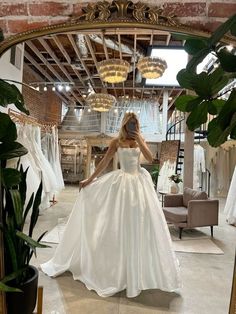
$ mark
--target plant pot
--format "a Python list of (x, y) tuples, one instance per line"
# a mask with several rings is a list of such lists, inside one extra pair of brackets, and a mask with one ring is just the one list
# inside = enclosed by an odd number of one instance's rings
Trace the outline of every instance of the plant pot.
[(179, 185), (177, 183), (173, 182), (172, 181), (170, 188), (171, 195), (172, 194), (178, 194), (179, 192)]
[(33, 266), (29, 266), (30, 270), (29, 269), (31, 277), (26, 282), (16, 286), (14, 284), (14, 287), (16, 287), (22, 290), (24, 292), (10, 292), (6, 293), (7, 309), (7, 313), (10, 314), (32, 314), (34, 310), (36, 303), (37, 298), (38, 278), (38, 270)]

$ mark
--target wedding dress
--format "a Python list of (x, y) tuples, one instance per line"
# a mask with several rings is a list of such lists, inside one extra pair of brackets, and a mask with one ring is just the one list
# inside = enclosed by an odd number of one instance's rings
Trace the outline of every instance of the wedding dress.
[(230, 224), (236, 224), (236, 165), (235, 167), (229, 190), (228, 193), (226, 201), (226, 206), (225, 204), (224, 212), (226, 215), (227, 222)]
[(52, 259), (40, 266), (43, 272), (54, 277), (68, 270), (73, 274), (74, 280), (81, 280), (89, 290), (94, 290), (102, 297), (110, 296), (126, 288), (127, 297), (135, 297), (144, 289), (160, 289), (166, 291), (174, 291), (180, 288), (180, 281), (178, 261), (173, 250), (169, 231), (149, 173), (139, 165), (140, 148), (118, 148), (118, 153), (121, 169), (115, 170), (100, 177), (81, 190), (71, 213), (62, 238)]

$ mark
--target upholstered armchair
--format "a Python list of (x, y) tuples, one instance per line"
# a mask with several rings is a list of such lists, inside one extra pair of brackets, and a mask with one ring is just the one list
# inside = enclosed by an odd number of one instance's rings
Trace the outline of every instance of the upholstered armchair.
[(168, 194), (164, 196), (164, 202), (163, 211), (166, 218), (167, 222), (174, 224), (175, 226), (179, 228), (179, 238), (182, 239), (182, 232), (183, 228), (191, 228), (207, 226), (211, 226), (211, 235), (213, 238), (213, 226), (218, 225), (218, 221), (219, 201), (209, 199), (206, 193), (188, 188), (184, 188), (183, 194)]

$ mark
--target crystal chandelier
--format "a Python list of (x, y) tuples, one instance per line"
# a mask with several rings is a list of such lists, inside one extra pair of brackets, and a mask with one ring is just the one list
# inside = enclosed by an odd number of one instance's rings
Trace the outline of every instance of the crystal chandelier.
[(137, 67), (143, 77), (147, 79), (154, 79), (158, 78), (162, 76), (167, 67), (167, 65), (166, 61), (157, 57), (144, 57), (140, 59), (137, 64)]
[(127, 78), (128, 73), (130, 66), (128, 62), (124, 60), (120, 59), (107, 59), (109, 60), (104, 60), (98, 63), (98, 72), (102, 81), (109, 83), (117, 83), (124, 82)]
[(93, 93), (89, 95), (86, 100), (87, 103), (91, 108), (92, 109), (96, 111), (103, 112), (109, 111), (115, 103), (116, 102), (116, 98), (113, 96), (109, 94), (103, 93)]

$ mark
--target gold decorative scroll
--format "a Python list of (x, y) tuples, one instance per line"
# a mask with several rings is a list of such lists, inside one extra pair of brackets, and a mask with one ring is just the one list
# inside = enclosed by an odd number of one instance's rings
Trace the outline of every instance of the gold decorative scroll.
[(84, 8), (82, 9), (83, 13), (80, 17), (72, 19), (74, 22), (85, 21), (93, 22), (94, 21), (104, 21), (127, 20), (131, 20), (144, 23), (155, 24), (163, 22), (171, 25), (178, 25), (174, 15), (169, 16), (164, 14), (161, 6), (157, 7), (151, 7), (146, 4), (140, 2), (134, 3), (128, 0), (115, 0), (110, 3), (106, 1), (100, 1), (94, 4), (89, 4)]

